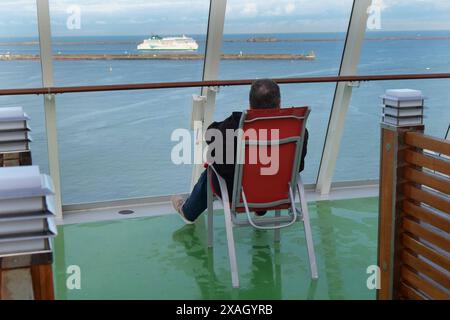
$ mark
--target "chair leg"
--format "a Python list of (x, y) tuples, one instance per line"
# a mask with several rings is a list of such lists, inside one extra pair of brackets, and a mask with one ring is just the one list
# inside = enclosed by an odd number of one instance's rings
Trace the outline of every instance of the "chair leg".
[(309, 214), (307, 213), (308, 209), (305, 210), (307, 211), (303, 211), (303, 215), (304, 215), (303, 219), (305, 235), (310, 263), (311, 276), (313, 279), (317, 279), (318, 277), (317, 265), (316, 260), (313, 242), (310, 224), (309, 218)]
[[(239, 288), (239, 280), (234, 239), (233, 230), (233, 224), (230, 206), (228, 196), (228, 192), (225, 180), (221, 177), (214, 170), (214, 174), (217, 176), (222, 196), (222, 201), (224, 209), (224, 213), (226, 232), (227, 238), (228, 252), (230, 264), (232, 283), (233, 288)], [(208, 167), (212, 175), (213, 166)]]
[(233, 288), (239, 288), (239, 280), (237, 264), (235, 246), (232, 221), (231, 212), (229, 206), (226, 204), (224, 204), (224, 211), (226, 231), (227, 237), (228, 251), (230, 264), (232, 283)]
[(0, 300), (2, 300), (2, 290), (3, 292), (2, 287), (3, 289), (2, 284), (2, 270), (0, 267)]
[(210, 169), (208, 169), (207, 174), (207, 204), (207, 208), (208, 238), (208, 247), (211, 248), (213, 247), (213, 211), (214, 213), (213, 206), (213, 194), (212, 189), (210, 184), (212, 180), (211, 177), (212, 173)]
[[(280, 243), (280, 228), (278, 228), (274, 230), (274, 242), (278, 243), (279, 241)], [(281, 215), (281, 211), (280, 210), (276, 210), (275, 212), (275, 216), (278, 217), (282, 216)], [(277, 225), (279, 225), (278, 223)]]
[(307, 246), (307, 248), (310, 264), (311, 277), (314, 279), (318, 279), (318, 274), (314, 247), (311, 229), (308, 208), (307, 204), (303, 185), (300, 178), (299, 176), (298, 189), (303, 218), (304, 229)]

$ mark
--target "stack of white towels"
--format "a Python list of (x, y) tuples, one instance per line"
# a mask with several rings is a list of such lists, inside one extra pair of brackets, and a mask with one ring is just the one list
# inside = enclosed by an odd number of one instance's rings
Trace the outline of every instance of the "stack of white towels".
[(22, 107), (0, 107), (0, 153), (9, 152), (20, 152), (29, 150), (29, 145), (32, 140), (30, 134), (30, 130), (28, 124), (29, 118), (25, 112), (24, 112)]
[(0, 168), (0, 257), (40, 253), (51, 252), (51, 238), (55, 237), (57, 233), (54, 220), (54, 202), (53, 198), (54, 190), (52, 182), (49, 176), (41, 173), (38, 166), (20, 166), (18, 167), (8, 167)]

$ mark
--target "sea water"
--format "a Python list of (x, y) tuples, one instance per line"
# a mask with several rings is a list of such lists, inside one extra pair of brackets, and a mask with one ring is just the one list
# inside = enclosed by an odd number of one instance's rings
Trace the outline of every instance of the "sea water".
[[(178, 128), (188, 128), (192, 103), (192, 94), (200, 94), (200, 88), (148, 90), (66, 94), (56, 96), (59, 153), (63, 199), (64, 204), (169, 194), (189, 191), (192, 165), (173, 165), (170, 157), (172, 148), (177, 142), (171, 140), (171, 133)], [(378, 179), (379, 171), (379, 126), (381, 115), (380, 96), (388, 88), (409, 88), (422, 90), (427, 97), (425, 115), (426, 132), (435, 136), (443, 137), (450, 123), (450, 80), (410, 80), (361, 83), (354, 89), (346, 119), (343, 137), (333, 180), (342, 181)], [(220, 79), (233, 79), (329, 76), (338, 74), (345, 37), (345, 33), (310, 33), (306, 34), (275, 34), (266, 36), (287, 40), (273, 43), (251, 43), (244, 41), (254, 35), (226, 35), (222, 48), (223, 53), (277, 53), (306, 54), (314, 50), (316, 57), (315, 61), (289, 60), (254, 60), (248, 61), (226, 60), (220, 63)], [(389, 74), (450, 72), (450, 31), (422, 32), (371, 32), (366, 34), (358, 70), (358, 74)], [(203, 61), (113, 60), (83, 61), (54, 61), (54, 86), (67, 86), (202, 80)], [(310, 106), (312, 110), (308, 123), (310, 134), (304, 179), (306, 183), (314, 183), (317, 177), (336, 83), (281, 85), (283, 106)], [(136, 46), (145, 36), (89, 37), (53, 38), (53, 54), (138, 54)], [(43, 96), (2, 96), (0, 106), (23, 106), (31, 118), (33, 160), (45, 172), (48, 168)], [(38, 61), (0, 61), (0, 88), (42, 87), (41, 69)], [(249, 86), (219, 88), (214, 118), (220, 121), (233, 111), (247, 109)], [(0, 39), (0, 54), (39, 54), (38, 44), (24, 45), (12, 42), (37, 41), (22, 39)], [(200, 45), (197, 53), (204, 53), (205, 35), (193, 35)], [(414, 40), (425, 36), (429, 40)]]

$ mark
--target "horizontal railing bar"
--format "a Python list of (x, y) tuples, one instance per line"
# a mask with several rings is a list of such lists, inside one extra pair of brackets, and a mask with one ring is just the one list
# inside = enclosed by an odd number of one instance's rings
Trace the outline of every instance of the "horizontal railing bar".
[(402, 250), (401, 257), (402, 263), (408, 265), (412, 269), (417, 271), (425, 275), (450, 291), (450, 278), (444, 273), (436, 268), (431, 264), (423, 260), (416, 257), (407, 250)]
[(414, 288), (413, 288), (404, 282), (402, 281), (399, 286), (399, 291), (400, 289), (401, 296), (409, 300), (428, 300), (429, 298), (424, 295), (420, 292)]
[(417, 166), (426, 168), (431, 170), (440, 172), (446, 175), (450, 175), (450, 161), (445, 161), (441, 158), (436, 156), (431, 156), (433, 155), (414, 151), (408, 149), (404, 151), (404, 158), (406, 162)]
[[(72, 93), (92, 92), (113, 91), (136, 90), (163, 89), (188, 88), (199, 87), (211, 87), (234, 86), (250, 85), (257, 79), (243, 79), (239, 80), (221, 80), (201, 81), (179, 82), (146, 83), (128, 84), (102, 85), (80, 86), (54, 87), (28, 88), (12, 89), (0, 89), (0, 96), (9, 95), (55, 94)], [(450, 79), (450, 73), (432, 73), (428, 74), (405, 74), (383, 75), (368, 75), (346, 76), (310, 77), (288, 78), (284, 78), (272, 79), (279, 84), (323, 83), (344, 82), (367, 81), (380, 81), (403, 80), (438, 79)]]
[(417, 132), (405, 132), (405, 144), (422, 149), (430, 150), (431, 151), (448, 156), (450, 156), (450, 142), (446, 140), (430, 136)]
[(450, 218), (443, 215), (439, 215), (427, 208), (423, 206), (418, 206), (406, 198), (403, 202), (403, 210), (406, 215), (409, 215), (420, 221), (423, 221), (449, 234), (450, 234)]
[(402, 245), (407, 248), (416, 253), (425, 257), (437, 265), (445, 269), (450, 272), (450, 259), (445, 255), (436, 251), (436, 250), (425, 244), (419, 240), (414, 238), (404, 232), (402, 235)]
[(429, 296), (433, 299), (442, 300), (446, 300), (449, 298), (448, 295), (439, 288), (435, 286), (428, 281), (423, 278), (406, 266), (402, 266), (400, 270), (401, 278), (408, 284), (412, 287), (423, 292)]
[(411, 184), (407, 184), (403, 186), (404, 195), (408, 198), (418, 202), (422, 202), (445, 213), (450, 214), (450, 198), (446, 197), (447, 196), (442, 196), (434, 192), (431, 192), (425, 189), (422, 189)]
[(431, 188), (450, 196), (450, 179), (446, 177), (435, 174), (427, 173), (429, 172), (417, 170), (407, 165), (404, 169), (403, 173), (406, 180), (414, 183), (424, 185)]
[(441, 232), (438, 233), (433, 230), (422, 225), (418, 223), (407, 217), (404, 217), (402, 221), (402, 228), (407, 232), (414, 236), (424, 240), (434, 245), (443, 250), (447, 251), (450, 246), (450, 241), (446, 234)]

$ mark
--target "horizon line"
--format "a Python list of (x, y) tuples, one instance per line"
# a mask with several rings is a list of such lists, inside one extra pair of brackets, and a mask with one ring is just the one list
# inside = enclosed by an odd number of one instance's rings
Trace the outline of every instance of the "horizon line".
[[(304, 31), (302, 32), (261, 32), (239, 33), (224, 33), (224, 36), (231, 35), (265, 35), (288, 34), (318, 34), (329, 33), (340, 34), (344, 34), (348, 31)], [(52, 37), (120, 37), (143, 36), (147, 36), (150, 34), (157, 34), (155, 33), (149, 33), (147, 34), (125, 34), (115, 35), (111, 34), (95, 35), (78, 35), (60, 34), (52, 35)], [(427, 29), (423, 30), (367, 30), (366, 33), (377, 32), (381, 33), (382, 32), (431, 32), (446, 31), (450, 32), (450, 29)], [(31, 35), (9, 36), (1, 36), (0, 34), (0, 38), (38, 38), (40, 35)], [(162, 35), (173, 35), (182, 34), (189, 35), (206, 36), (206, 33), (156, 33)]]

